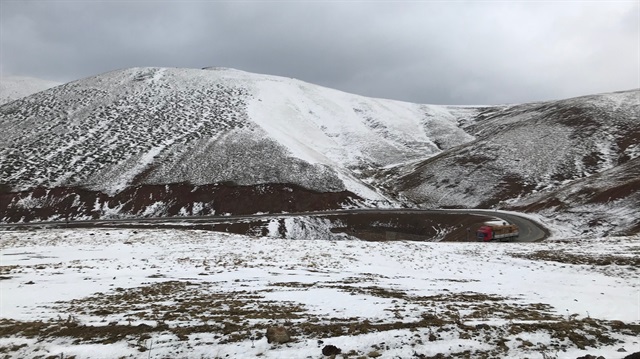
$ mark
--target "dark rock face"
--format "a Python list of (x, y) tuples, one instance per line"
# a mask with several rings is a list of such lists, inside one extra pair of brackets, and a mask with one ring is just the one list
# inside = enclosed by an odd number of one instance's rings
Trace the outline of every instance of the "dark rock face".
[(270, 184), (247, 186), (241, 186), (230, 184), (214, 184), (198, 186), (186, 183), (176, 183), (165, 185), (142, 185), (131, 187), (112, 196), (102, 192), (75, 187), (39, 188), (18, 192), (0, 192), (0, 221), (13, 222), (51, 219), (57, 216), (58, 220), (82, 218), (101, 219), (109, 217), (144, 217), (189, 216), (220, 214), (244, 215), (261, 212), (266, 213), (296, 212), (338, 209), (356, 202), (361, 198), (347, 191), (322, 193), (309, 190), (299, 186), (283, 184)]
[(333, 345), (326, 345), (322, 350), (322, 354), (326, 356), (330, 356), (334, 355), (341, 354), (342, 350), (339, 348)]
[(268, 343), (272, 343), (281, 344), (286, 343), (291, 341), (290, 335), (286, 328), (282, 327), (269, 327), (267, 330), (266, 335)]
[(630, 354), (624, 357), (623, 359), (640, 359), (640, 352), (637, 352)]

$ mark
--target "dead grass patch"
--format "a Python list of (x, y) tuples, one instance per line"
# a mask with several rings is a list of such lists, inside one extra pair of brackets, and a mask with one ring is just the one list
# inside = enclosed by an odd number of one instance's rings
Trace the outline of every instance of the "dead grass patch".
[(389, 288), (374, 286), (361, 287), (344, 285), (332, 285), (331, 288), (335, 288), (345, 292), (348, 292), (353, 294), (368, 295), (381, 298), (387, 298), (404, 299), (407, 297), (407, 293), (400, 290), (396, 290)]
[[(614, 333), (635, 336), (640, 335), (640, 325), (564, 316), (553, 313), (553, 308), (543, 303), (519, 304), (511, 298), (474, 292), (448, 293), (430, 296), (415, 296), (404, 291), (375, 286), (362, 286), (325, 282), (321, 287), (361, 295), (392, 299), (389, 309), (395, 315), (381, 319), (367, 319), (356, 317), (332, 317), (308, 312), (300, 303), (267, 300), (263, 295), (275, 288), (252, 292), (237, 290), (224, 292), (214, 283), (196, 283), (189, 281), (167, 281), (130, 289), (117, 288), (107, 293), (100, 293), (81, 299), (56, 303), (50, 308), (60, 311), (60, 317), (47, 321), (20, 321), (5, 319), (0, 320), (0, 336), (46, 339), (71, 338), (74, 343), (96, 343), (107, 344), (122, 341), (137, 343), (151, 338), (156, 334), (171, 334), (179, 341), (185, 341), (200, 333), (213, 334), (213, 343), (222, 344), (261, 339), (269, 326), (284, 325), (293, 337), (318, 339), (396, 330), (409, 330), (417, 334), (413, 340), (416, 345), (453, 336), (468, 340), (477, 340), (491, 345), (493, 349), (481, 352), (450, 353), (449, 357), (504, 357), (511, 347), (525, 348), (533, 352), (547, 350), (561, 350), (571, 347), (586, 348), (615, 343)], [(552, 339), (551, 344), (545, 345), (518, 340), (522, 333), (547, 332)], [(306, 289), (319, 284), (294, 282), (272, 283), (272, 287)]]
[(617, 265), (640, 266), (640, 257), (636, 256), (621, 256), (601, 254), (602, 255), (596, 255), (576, 254), (559, 251), (544, 250), (540, 250), (529, 253), (510, 253), (514, 257), (532, 260), (550, 261), (568, 264), (581, 265), (607, 266), (612, 265)]

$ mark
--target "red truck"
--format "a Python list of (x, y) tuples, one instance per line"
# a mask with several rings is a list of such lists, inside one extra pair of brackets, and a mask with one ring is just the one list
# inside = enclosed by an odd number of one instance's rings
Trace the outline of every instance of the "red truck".
[(488, 224), (480, 227), (477, 231), (477, 239), (481, 240), (486, 242), (494, 240), (512, 240), (518, 237), (519, 233), (517, 225), (507, 224), (506, 223), (502, 225)]

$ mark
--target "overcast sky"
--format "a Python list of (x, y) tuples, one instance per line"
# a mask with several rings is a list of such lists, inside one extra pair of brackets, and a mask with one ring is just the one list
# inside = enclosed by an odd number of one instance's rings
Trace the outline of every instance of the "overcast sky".
[(561, 98), (640, 87), (640, 1), (339, 1), (133, 1), (22, 1), (0, 0), (0, 76), (28, 76), (65, 82), (121, 68), (144, 66), (182, 67), (198, 68), (212, 66), (230, 67), (252, 72), (286, 76), (362, 95), (433, 104), (483, 104), (516, 103)]

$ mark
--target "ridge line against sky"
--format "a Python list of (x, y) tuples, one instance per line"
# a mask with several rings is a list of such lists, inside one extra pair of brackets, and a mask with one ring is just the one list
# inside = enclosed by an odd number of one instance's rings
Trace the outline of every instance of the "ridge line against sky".
[(640, 1), (569, 1), (547, 2), (521, 1), (463, 1), (451, 2), (429, 1), (309, 1), (305, 2), (257, 1), (25, 1), (1, 0), (0, 5), (0, 76), (26, 76), (66, 82), (122, 68), (151, 66), (199, 68), (213, 66), (229, 67), (251, 72), (290, 77), (355, 94), (420, 103), (459, 105), (480, 105), (529, 102), (640, 88)]

